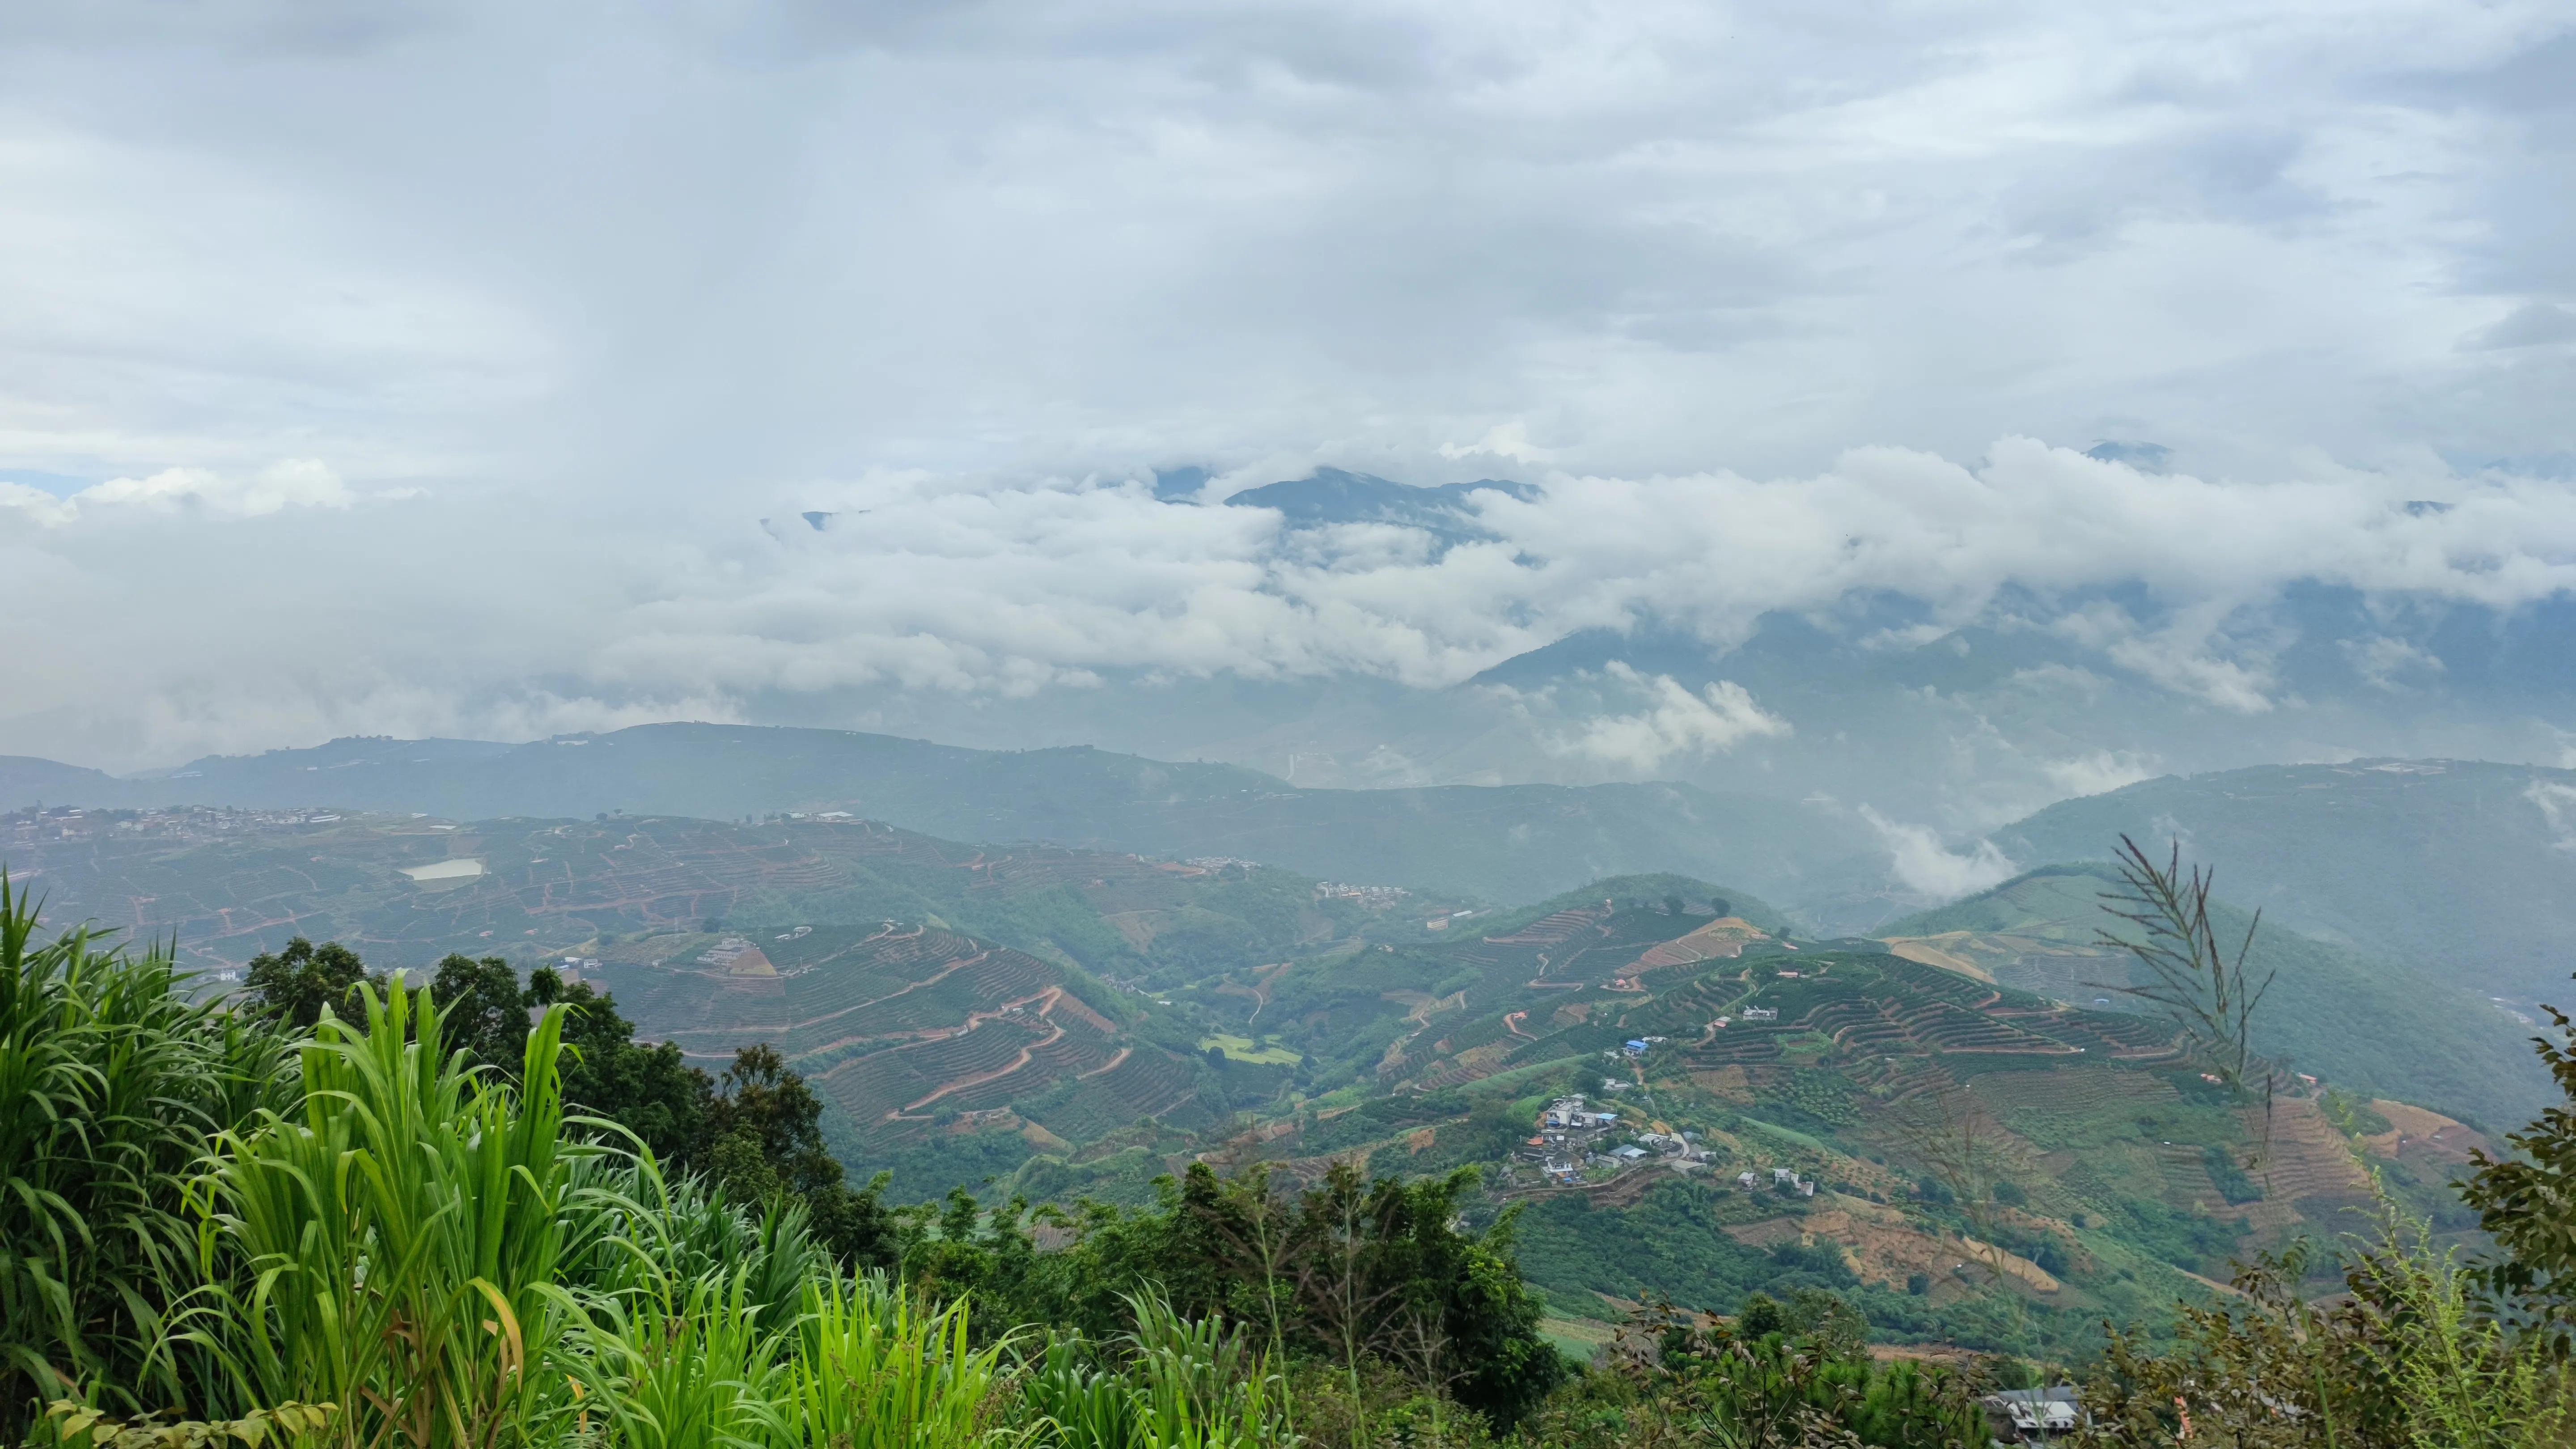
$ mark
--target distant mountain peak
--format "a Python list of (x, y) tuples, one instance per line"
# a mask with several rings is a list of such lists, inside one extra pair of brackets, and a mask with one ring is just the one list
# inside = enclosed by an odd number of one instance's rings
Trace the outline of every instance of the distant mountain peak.
[(1293, 527), (1368, 522), (1382, 522), (1422, 528), (1451, 537), (1469, 530), (1473, 520), (1467, 499), (1478, 491), (1493, 490), (1524, 501), (1539, 494), (1537, 485), (1493, 479), (1435, 485), (1409, 485), (1373, 475), (1320, 467), (1305, 478), (1278, 482), (1238, 492), (1224, 500), (1228, 506), (1268, 508), (1280, 512)]

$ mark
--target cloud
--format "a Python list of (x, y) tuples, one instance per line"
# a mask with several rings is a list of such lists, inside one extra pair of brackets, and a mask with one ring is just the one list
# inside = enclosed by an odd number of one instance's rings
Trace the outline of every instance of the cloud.
[[(191, 467), (168, 468), (144, 478), (119, 477), (81, 488), (61, 498), (21, 485), (0, 483), (0, 507), (12, 507), (45, 527), (63, 527), (84, 518), (111, 519), (122, 513), (177, 514), (215, 518), (255, 518), (293, 507), (348, 509), (357, 499), (332, 469), (315, 459), (289, 459), (244, 476)], [(387, 490), (391, 496), (413, 496), (418, 490)]]
[(1442, 443), (1436, 451), (1443, 459), (1458, 460), (1481, 456), (1489, 456), (1526, 464), (1544, 462), (1556, 455), (1552, 451), (1535, 446), (1528, 438), (1526, 424), (1516, 420), (1495, 425), (1476, 443), (1463, 445), (1451, 443)]
[(2541, 812), (2557, 849), (2576, 852), (2576, 787), (2544, 781), (2535, 781), (2524, 794)]
[(2066, 796), (2087, 796), (2107, 793), (2154, 777), (2158, 774), (2150, 759), (2127, 751), (2097, 750), (2080, 756), (2045, 762), (2041, 768), (2046, 779)]
[(1899, 882), (1910, 890), (1935, 901), (1947, 901), (1990, 888), (2016, 875), (2016, 868), (1990, 841), (1980, 840), (1964, 850), (1954, 851), (1943, 845), (1938, 832), (1928, 826), (1903, 823), (1889, 819), (1867, 804), (1858, 810), (1892, 856), (1892, 867)]
[(2565, 307), (2533, 300), (2524, 304), (2490, 326), (2469, 335), (2459, 345), (2462, 351), (2487, 351), (2537, 346), (2576, 341), (2576, 312)]
[(2440, 658), (2407, 641), (2382, 635), (2375, 635), (2363, 640), (2347, 640), (2340, 642), (2342, 651), (2364, 681), (2381, 690), (2399, 692), (2409, 688), (2398, 676), (2409, 671), (2438, 674), (2445, 668)]
[(1732, 681), (1713, 681), (1696, 694), (1667, 675), (1645, 676), (1626, 664), (1613, 661), (1603, 674), (1627, 694), (1644, 696), (1646, 707), (1631, 713), (1598, 715), (1584, 722), (1574, 734), (1549, 740), (1549, 749), (1648, 774), (1676, 758), (1729, 750), (1748, 739), (1791, 735), (1790, 722), (1762, 711), (1748, 691)]
[[(1724, 650), (1768, 610), (1831, 611), (1853, 597), (1909, 596), (1942, 621), (2020, 620), (2095, 652), (2089, 668), (2025, 667), (2015, 679), (2084, 682), (2120, 670), (2233, 714), (2276, 708), (2270, 643), (2228, 625), (2306, 580), (2394, 597), (2514, 607), (2576, 584), (2576, 490), (2538, 479), (2454, 477), (2449, 511), (2406, 509), (2422, 482), (2330, 468), (2276, 483), (2149, 475), (2030, 440), (2005, 438), (1973, 466), (1910, 450), (1860, 449), (1817, 473), (1758, 480), (1726, 471), (1638, 478), (1553, 472), (1527, 500), (1489, 491), (1470, 498), (1482, 536), (1450, 544), (1386, 523), (1283, 532), (1275, 513), (1158, 499), (1144, 475), (961, 476), (916, 468), (643, 506), (449, 485), (388, 510), (322, 465), (165, 470), (55, 498), (28, 488), (0, 496), (0, 547), (18, 578), (55, 580), (17, 611), (54, 666), (17, 682), (23, 710), (114, 714), (136, 693), (179, 691), (216, 735), (228, 688), (260, 696), (244, 717), (266, 717), (280, 689), (312, 695), (313, 718), (362, 726), (360, 677), (377, 669), (500, 701), (529, 688), (604, 702), (715, 698), (755, 719), (792, 701), (876, 690), (1004, 699), (1150, 679), (1376, 680), (1438, 690), (1575, 631), (1661, 620)], [(1598, 718), (1553, 730), (1568, 756), (1634, 768), (1785, 736), (1786, 723), (1731, 684), (1701, 692), (1643, 673), (1602, 677)], [(204, 519), (250, 520), (217, 551), (198, 535)], [(833, 513), (829, 529), (760, 527), (804, 512)], [(349, 607), (353, 579), (366, 579), (370, 608)], [(49, 742), (0, 724), (20, 750)], [(113, 678), (83, 661), (119, 658)]]

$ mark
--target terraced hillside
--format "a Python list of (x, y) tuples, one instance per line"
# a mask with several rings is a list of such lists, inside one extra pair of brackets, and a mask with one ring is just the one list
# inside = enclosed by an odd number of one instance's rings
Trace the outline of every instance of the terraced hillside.
[[(1274, 1115), (1257, 1152), (1305, 1172), (1336, 1156), (1365, 1156), (1377, 1170), (1433, 1170), (1474, 1162), (1524, 1206), (1524, 1260), (1563, 1312), (1583, 1316), (1660, 1294), (1724, 1311), (1747, 1292), (1829, 1286), (1848, 1295), (1891, 1335), (1996, 1345), (2088, 1342), (2103, 1317), (2145, 1322), (2180, 1295), (2205, 1294), (2243, 1251), (2350, 1230), (2371, 1189), (2357, 1158), (2373, 1158), (2393, 1188), (2454, 1233), (2466, 1224), (2442, 1186), (2480, 1134), (2445, 1114), (2338, 1090), (2334, 1077), (2261, 1108), (2228, 1095), (2172, 1023), (2023, 989), (2012, 981), (2020, 956), (2079, 949), (2070, 920), (2001, 922), (2019, 930), (1956, 933), (1947, 950), (1785, 939), (1756, 902), (1730, 901), (1733, 917), (1708, 916), (1713, 901), (1618, 883), (1499, 922), (1478, 938), (1302, 963), (1273, 985), (1280, 1040), (1346, 1041), (1352, 1084)], [(1551, 1137), (1542, 1114), (1576, 1094), (1610, 1123)]]
[(848, 1114), (863, 1152), (891, 1152), (1010, 1106), (1068, 1142), (1085, 1142), (1148, 1118), (1183, 1131), (1212, 1120), (1200, 1098), (1203, 1072), (1128, 1029), (1137, 1013), (1108, 988), (1036, 956), (932, 926), (889, 922), (871, 927), (820, 927), (724, 940), (700, 957), (653, 960), (611, 955), (596, 973), (648, 1035), (673, 1040), (712, 1069), (744, 1046), (770, 1043)]
[[(1293, 1176), (1354, 1156), (1385, 1172), (1484, 1165), (1499, 1196), (1525, 1203), (1523, 1261), (1566, 1315), (1657, 1295), (1728, 1310), (1748, 1292), (1834, 1287), (1892, 1336), (1999, 1347), (2076, 1343), (2107, 1317), (2146, 1322), (2247, 1249), (2344, 1229), (2365, 1188), (2352, 1154), (2365, 1152), (2406, 1200), (2462, 1226), (2441, 1187), (2483, 1136), (2451, 1091), (2530, 1068), (2510, 1045), (2444, 1046), (2458, 1020), (2519, 1022), (2287, 933), (2264, 939), (2283, 981), (2265, 1011), (2314, 1038), (2350, 1011), (2348, 1058), (2295, 1053), (2323, 1081), (2259, 1112), (2215, 1087), (2173, 1027), (2090, 985), (2124, 966), (2092, 942), (2103, 879), (2089, 870), (2044, 871), (1912, 923), (1896, 941), (1798, 939), (1768, 905), (1732, 888), (1674, 876), (1619, 877), (1516, 910), (1317, 882), (1235, 861), (1172, 862), (1047, 847), (967, 847), (859, 821), (269, 819), (210, 814), (19, 817), (1, 839), (11, 868), (74, 912), (177, 937), (193, 961), (231, 964), (294, 933), (351, 941), (378, 964), (424, 964), (447, 950), (578, 961), (643, 1029), (713, 1066), (750, 1042), (771, 1042), (834, 1103), (835, 1146), (862, 1176), (890, 1166), (909, 1201), (960, 1185), (1051, 1200), (1152, 1197), (1154, 1179), (1192, 1160), (1279, 1160)], [(1551, 1142), (1539, 1114), (1576, 1093), (1610, 1118)]]

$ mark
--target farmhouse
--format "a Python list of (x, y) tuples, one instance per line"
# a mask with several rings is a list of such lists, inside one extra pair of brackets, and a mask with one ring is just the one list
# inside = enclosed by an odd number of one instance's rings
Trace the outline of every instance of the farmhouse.
[(1997, 1443), (2046, 1443), (2076, 1432), (2080, 1419), (2077, 1391), (2072, 1384), (2036, 1389), (2007, 1390), (1986, 1395), (1980, 1400)]

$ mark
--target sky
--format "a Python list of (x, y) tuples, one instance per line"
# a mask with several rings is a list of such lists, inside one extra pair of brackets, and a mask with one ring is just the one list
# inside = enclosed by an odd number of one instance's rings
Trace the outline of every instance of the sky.
[[(823, 718), (867, 698), (1028, 699), (1175, 676), (1446, 686), (1572, 630), (1667, 619), (1723, 645), (1759, 615), (1891, 586), (1964, 618), (2008, 588), (2153, 595), (2154, 621), (2089, 604), (2066, 624), (2156, 687), (2244, 713), (2270, 707), (2267, 681), (2205, 642), (2228, 614), (2302, 579), (2513, 609), (2576, 582), (2576, 15), (2553, 3), (1783, 4), (315, 4), (90, 2), (0, 8), (0, 619), (12, 657), (0, 748), (122, 770), (366, 732), (515, 738), (669, 718)], [(1516, 478), (1536, 496), (1479, 495), (1484, 538), (1464, 547), (1385, 525), (1293, 532), (1267, 511), (1199, 506), (1325, 465), (1420, 483)], [(1654, 707), (1570, 728), (1603, 750), (1724, 749), (1783, 726), (1756, 699), (1637, 681)], [(1155, 469), (1208, 468), (1197, 499), (1157, 498)]]

